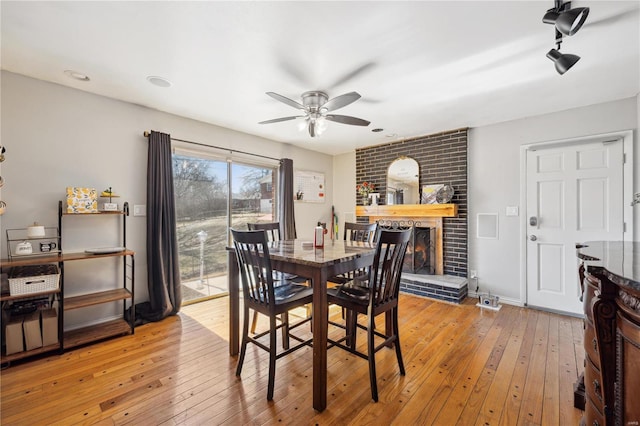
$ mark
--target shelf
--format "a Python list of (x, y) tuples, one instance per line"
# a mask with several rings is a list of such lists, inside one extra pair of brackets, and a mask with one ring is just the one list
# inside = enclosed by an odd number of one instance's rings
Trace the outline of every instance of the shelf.
[(64, 216), (84, 216), (105, 215), (123, 215), (126, 213), (123, 211), (119, 210), (117, 211), (100, 211), (84, 213), (72, 213), (62, 212), (63, 217)]
[(55, 344), (46, 346), (34, 349), (27, 351), (20, 352), (9, 355), (2, 355), (0, 358), (0, 362), (4, 364), (5, 363), (36, 355), (60, 349), (60, 343)]
[(458, 204), (405, 204), (403, 205), (386, 205), (356, 206), (356, 216), (382, 217), (386, 218), (395, 217), (404, 218), (433, 217), (456, 217), (458, 214)]
[(43, 292), (32, 293), (17, 295), (13, 295), (13, 296), (8, 293), (4, 293), (0, 295), (0, 302), (16, 300), (32, 298), (33, 297), (38, 297), (43, 296), (60, 293), (62, 289), (58, 288), (57, 289)]
[(131, 292), (124, 288), (120, 288), (96, 293), (91, 293), (83, 295), (70, 297), (64, 299), (64, 307), (65, 311), (96, 305), (104, 303), (129, 299), (132, 297)]
[(136, 253), (131, 250), (123, 250), (125, 251), (111, 253), (97, 254), (92, 254), (83, 252), (61, 253), (54, 255), (46, 255), (34, 257), (32, 256), (28, 258), (25, 256), (24, 258), (4, 259), (0, 260), (0, 267), (4, 268), (8, 267), (30, 265), (49, 263), (54, 263), (75, 260), (93, 259), (107, 257), (113, 257), (132, 256)]
[(64, 345), (65, 349), (74, 347), (90, 343), (110, 337), (125, 334), (131, 334), (132, 330), (130, 324), (123, 319), (118, 319), (82, 328), (69, 331), (64, 333)]

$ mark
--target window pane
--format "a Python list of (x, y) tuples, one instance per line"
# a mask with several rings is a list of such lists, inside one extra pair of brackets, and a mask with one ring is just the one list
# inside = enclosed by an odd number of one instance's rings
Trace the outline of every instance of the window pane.
[(181, 281), (183, 296), (183, 303), (227, 292), (226, 274), (227, 219), (227, 203), (228, 195), (227, 162), (174, 154), (173, 159), (174, 187), (176, 203), (177, 233)]
[(232, 168), (232, 228), (246, 230), (247, 228), (247, 223), (266, 222), (271, 222), (275, 221), (275, 195), (273, 189), (275, 187), (274, 180), (276, 174), (272, 168), (233, 163)]
[[(234, 163), (216, 159), (203, 154), (180, 153), (173, 155), (174, 188), (176, 201), (177, 231), (181, 281), (183, 294), (183, 304), (227, 293), (227, 246), (230, 242), (229, 224), (238, 229), (247, 229), (247, 222), (273, 222), (275, 217), (275, 191), (276, 168)], [(230, 193), (234, 195), (230, 206), (228, 201)]]

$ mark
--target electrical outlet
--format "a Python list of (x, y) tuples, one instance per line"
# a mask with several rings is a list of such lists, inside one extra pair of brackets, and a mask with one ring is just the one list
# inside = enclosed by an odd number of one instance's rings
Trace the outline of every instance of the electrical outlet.
[(133, 214), (133, 216), (146, 216), (146, 205), (134, 205)]
[(476, 270), (470, 270), (470, 278), (475, 278), (477, 277), (477, 273)]

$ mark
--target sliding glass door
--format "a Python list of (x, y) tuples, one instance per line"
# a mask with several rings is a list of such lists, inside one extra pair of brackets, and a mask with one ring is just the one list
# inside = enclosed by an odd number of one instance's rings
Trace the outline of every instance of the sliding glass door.
[(226, 248), (229, 243), (229, 226), (245, 230), (248, 222), (272, 222), (275, 216), (275, 184), (274, 180), (277, 175), (275, 166), (254, 165), (245, 163), (239, 163), (223, 158), (216, 158), (205, 153), (180, 152), (173, 155), (174, 186), (176, 201), (177, 231), (181, 280), (183, 295), (183, 305), (226, 294), (227, 290), (227, 257)]

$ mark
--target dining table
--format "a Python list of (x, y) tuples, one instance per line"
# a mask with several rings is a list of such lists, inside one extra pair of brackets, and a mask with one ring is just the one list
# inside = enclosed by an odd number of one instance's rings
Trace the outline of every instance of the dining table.
[[(311, 283), (313, 290), (312, 314), (313, 352), (313, 408), (318, 411), (323, 411), (327, 404), (327, 348), (328, 326), (327, 278), (370, 266), (373, 262), (375, 251), (375, 243), (337, 240), (327, 240), (322, 247), (317, 247), (308, 240), (295, 239), (269, 242), (269, 255), (273, 269), (281, 272), (293, 274), (308, 279)], [(239, 271), (234, 248), (228, 247), (228, 278), (230, 329), (229, 347), (230, 355), (238, 355), (240, 342), (240, 296)]]

